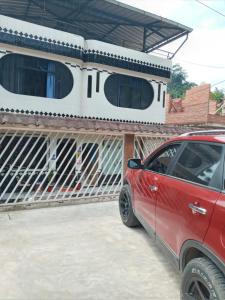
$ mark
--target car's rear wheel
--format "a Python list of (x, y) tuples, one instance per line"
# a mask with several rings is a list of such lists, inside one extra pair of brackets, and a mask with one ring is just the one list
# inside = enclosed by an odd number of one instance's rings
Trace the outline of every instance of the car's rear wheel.
[(202, 258), (197, 258), (190, 261), (185, 268), (183, 273), (181, 285), (181, 299), (184, 300), (225, 300), (225, 279), (223, 275), (217, 267), (208, 259), (204, 257), (200, 257)]
[(126, 226), (130, 227), (134, 227), (140, 225), (140, 224), (135, 215), (134, 215), (131, 198), (131, 193), (129, 185), (124, 185), (121, 190), (119, 198), (119, 206), (120, 214), (122, 221)]

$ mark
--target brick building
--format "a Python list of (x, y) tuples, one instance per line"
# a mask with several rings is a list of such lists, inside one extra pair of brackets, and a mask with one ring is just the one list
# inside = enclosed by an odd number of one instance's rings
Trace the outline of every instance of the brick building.
[(217, 107), (217, 103), (212, 99), (211, 94), (211, 88), (210, 84), (203, 84), (187, 91), (184, 99), (171, 99), (169, 95), (167, 95), (166, 100), (166, 124), (196, 124), (200, 125), (221, 126), (225, 126), (225, 116), (218, 115), (216, 112), (218, 108)]

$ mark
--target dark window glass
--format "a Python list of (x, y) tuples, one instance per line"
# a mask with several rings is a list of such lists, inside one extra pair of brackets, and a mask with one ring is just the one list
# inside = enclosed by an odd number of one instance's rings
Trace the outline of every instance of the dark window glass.
[(160, 101), (161, 93), (161, 84), (158, 84), (158, 101)]
[(17, 54), (10, 54), (3, 56), (0, 60), (0, 84), (7, 90), (13, 93), (33, 96), (50, 98), (59, 99), (63, 98), (68, 95), (71, 91), (73, 86), (73, 77), (69, 69), (62, 63), (50, 60), (40, 58)]
[(189, 181), (213, 187), (220, 187), (221, 179), (222, 176), (219, 174), (218, 169), (221, 163), (222, 155), (222, 146), (218, 145), (211, 144), (207, 144), (198, 142), (199, 143), (189, 143), (185, 148), (174, 168), (172, 175)]
[(165, 94), (166, 94), (164, 90), (163, 92), (163, 109), (165, 106)]
[(92, 97), (92, 76), (90, 75), (88, 75), (88, 84), (87, 93), (87, 97), (90, 98)]
[(166, 174), (168, 170), (168, 168), (173, 159), (176, 156), (179, 146), (180, 148), (180, 144), (173, 144), (160, 151), (160, 153), (150, 160), (145, 167), (145, 169), (163, 174)]
[(154, 96), (154, 92), (152, 86), (147, 80), (139, 78), (118, 74), (113, 74), (108, 77), (105, 83), (104, 89), (106, 97), (111, 104), (115, 106), (120, 107), (136, 109), (146, 109), (152, 104)]
[(98, 70), (96, 77), (96, 92), (99, 92), (100, 84), (100, 73)]

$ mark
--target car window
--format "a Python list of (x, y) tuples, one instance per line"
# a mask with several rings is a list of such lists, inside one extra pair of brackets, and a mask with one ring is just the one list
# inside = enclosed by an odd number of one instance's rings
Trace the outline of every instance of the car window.
[(148, 170), (163, 174), (166, 174), (168, 169), (168, 167), (175, 156), (180, 146), (180, 144), (173, 144), (169, 146), (160, 151), (158, 155), (154, 156), (154, 158), (149, 161), (145, 166), (145, 170)]
[(197, 142), (193, 142), (187, 144), (187, 145), (180, 156), (171, 173), (171, 175), (180, 178), (193, 182), (204, 185), (217, 188), (221, 187), (221, 175), (218, 171), (222, 158), (222, 145), (209, 144)]

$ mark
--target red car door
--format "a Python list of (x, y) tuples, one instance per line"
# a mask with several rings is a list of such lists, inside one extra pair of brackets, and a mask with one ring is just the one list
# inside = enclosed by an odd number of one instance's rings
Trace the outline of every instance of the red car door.
[(169, 146), (162, 149), (144, 162), (144, 170), (138, 170), (135, 174), (135, 178), (133, 184), (133, 188), (134, 202), (135, 212), (139, 218), (143, 218), (146, 223), (150, 226), (153, 231), (155, 231), (155, 221), (156, 205), (158, 186), (158, 174), (165, 174), (171, 161), (175, 156), (180, 145), (181, 144), (173, 144)]
[(140, 170), (135, 174), (136, 176), (134, 184), (134, 197), (135, 201), (134, 202), (135, 212), (138, 216), (140, 218), (144, 219), (145, 222), (150, 226), (153, 231), (155, 231), (155, 216), (156, 198), (156, 194), (154, 190), (154, 188), (156, 185), (156, 179), (152, 173), (142, 170)]
[(157, 193), (156, 222), (156, 233), (159, 238), (165, 242), (169, 248), (178, 255), (182, 244), (187, 240), (192, 240), (203, 241), (205, 235), (207, 231), (213, 210), (215, 204), (220, 195), (220, 189), (222, 185), (223, 145), (219, 144), (196, 142), (188, 142), (172, 168), (168, 176), (158, 176), (159, 185)]

